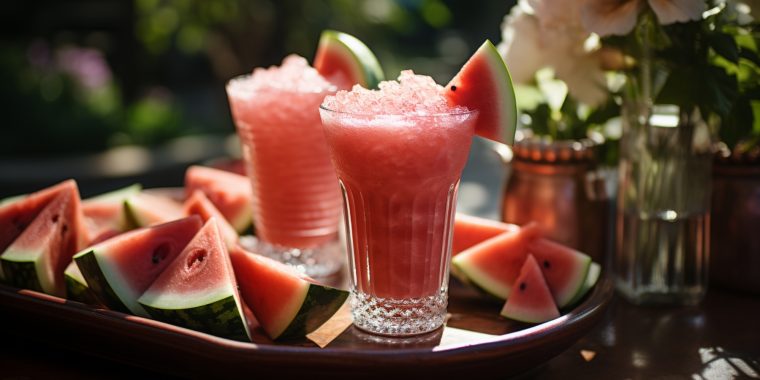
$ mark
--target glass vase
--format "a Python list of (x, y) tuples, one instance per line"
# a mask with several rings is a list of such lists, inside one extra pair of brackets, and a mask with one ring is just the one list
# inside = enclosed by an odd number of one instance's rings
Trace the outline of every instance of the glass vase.
[(656, 105), (646, 102), (629, 102), (623, 109), (623, 135), (621, 139), (621, 151), (616, 240), (614, 267), (617, 288), (624, 297), (636, 304), (698, 304), (707, 290), (709, 256), (710, 200), (712, 180), (712, 128), (702, 118), (696, 108)]

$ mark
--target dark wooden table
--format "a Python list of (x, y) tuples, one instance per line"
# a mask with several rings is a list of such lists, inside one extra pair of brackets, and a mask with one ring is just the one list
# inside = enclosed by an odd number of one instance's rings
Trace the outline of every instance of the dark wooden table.
[[(616, 297), (609, 308), (607, 318), (594, 331), (548, 363), (525, 374), (522, 378), (551, 379), (583, 378), (588, 379), (690, 379), (695, 378), (718, 379), (752, 377), (760, 377), (760, 297), (712, 290), (700, 307), (646, 308), (633, 306)], [(0, 336), (0, 379), (47, 379), (168, 378), (163, 375), (101, 359), (74, 353), (44, 341), (23, 338), (13, 332), (12, 320), (0, 317), (2, 325)], [(586, 359), (580, 354), (583, 349)]]

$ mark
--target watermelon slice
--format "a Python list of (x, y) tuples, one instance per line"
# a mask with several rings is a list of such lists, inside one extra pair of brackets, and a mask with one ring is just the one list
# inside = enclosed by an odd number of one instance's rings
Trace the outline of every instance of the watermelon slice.
[(186, 171), (185, 180), (186, 197), (190, 197), (196, 190), (201, 190), (224, 216), (227, 221), (240, 233), (250, 227), (252, 219), (252, 211), (251, 207), (253, 199), (251, 185), (247, 177), (221, 170), (200, 166), (192, 166)]
[(64, 272), (66, 287), (67, 298), (76, 301), (88, 304), (100, 304), (96, 297), (89, 288), (85, 279), (84, 278), (75, 261), (72, 261), (67, 267)]
[(452, 259), (452, 264), (456, 269), (451, 272), (464, 282), (473, 285), (491, 295), (503, 300), (507, 299), (511, 293), (512, 287), (528, 254), (528, 246), (531, 241), (541, 234), (539, 224), (531, 223), (514, 232), (506, 232), (484, 241), (460, 253)]
[(586, 279), (591, 260), (589, 256), (565, 246), (540, 237), (531, 242), (528, 249), (533, 254), (540, 265), (547, 283), (552, 292), (558, 307), (562, 308), (568, 305), (581, 290)]
[(32, 222), (41, 211), (55, 198), (65, 190), (75, 189), (77, 186), (75, 180), (67, 180), (56, 185), (28, 195), (20, 195), (4, 199), (0, 209), (0, 252), (5, 251), (8, 247)]
[(127, 221), (128, 229), (151, 226), (164, 223), (181, 218), (185, 216), (182, 205), (167, 197), (142, 192), (126, 198), (123, 204), (125, 215)]
[(86, 224), (91, 243), (97, 243), (124, 231), (126, 231), (129, 227), (125, 212), (124, 203), (126, 199), (139, 193), (142, 188), (140, 184), (136, 184), (87, 199), (82, 202), (82, 206)]
[(478, 110), (478, 115), (475, 130), (477, 135), (496, 141), (512, 144), (514, 138), (517, 114), (515, 96), (510, 75), (505, 63), (493, 44), (487, 39), (464, 65), (459, 72), (446, 86), (446, 95), (450, 104), (464, 106), (471, 110)]
[(200, 218), (196, 215), (167, 223), (127, 232), (90, 247), (76, 254), (74, 258), (89, 287), (106, 306), (112, 309), (148, 317), (147, 313), (137, 301), (139, 297), (184, 248), (202, 226)]
[(568, 303), (568, 305), (572, 305), (576, 303), (581, 300), (596, 283), (600, 277), (601, 271), (601, 267), (598, 263), (592, 262), (589, 267), (587, 276), (580, 290)]
[(212, 218), (216, 218), (216, 223), (223, 237), (228, 249), (232, 249), (237, 243), (239, 237), (236, 231), (227, 221), (220, 212), (206, 196), (201, 190), (196, 190), (186, 201), (184, 205), (184, 213), (187, 215), (198, 215), (205, 222)]
[(247, 252), (237, 246), (230, 254), (243, 299), (269, 337), (275, 339), (301, 338), (318, 328), (338, 310), (348, 297), (348, 292), (314, 283), (311, 279), (291, 267), (260, 255)]
[(350, 89), (353, 85), (358, 84), (368, 89), (377, 88), (380, 81), (384, 80), (384, 75), (378, 60), (369, 48), (357, 38), (348, 34), (331, 30), (324, 30), (321, 35), (313, 66), (322, 76), (342, 90)]
[(211, 217), (179, 255), (159, 276), (137, 301), (153, 317), (158, 320), (225, 338), (243, 341), (250, 341), (250, 335), (242, 307), (234, 274), (227, 249), (216, 223), (217, 218)]
[(76, 185), (66, 187), (51, 201), (44, 208), (4, 252), (0, 258), (6, 282), (15, 286), (44, 292), (52, 295), (61, 296), (65, 295), (65, 284), (63, 272), (78, 249), (83, 231), (81, 203)]
[(519, 230), (519, 226), (478, 217), (457, 213), (455, 217), (454, 230), (452, 246), (452, 255), (456, 255), (461, 252), (483, 241), (505, 232), (514, 232)]
[(514, 284), (514, 288), (509, 298), (506, 302), (501, 312), (501, 315), (508, 318), (529, 323), (542, 323), (560, 316), (559, 312), (537, 261), (532, 255), (528, 255)]

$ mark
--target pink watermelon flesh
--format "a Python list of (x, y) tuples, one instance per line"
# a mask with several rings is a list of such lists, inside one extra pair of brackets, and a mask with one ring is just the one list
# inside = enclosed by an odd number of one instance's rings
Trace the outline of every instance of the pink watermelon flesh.
[(513, 286), (513, 290), (503, 308), (501, 312), (502, 316), (516, 320), (529, 323), (542, 323), (560, 316), (559, 312), (538, 263), (532, 255), (528, 255)]
[(164, 223), (181, 218), (185, 215), (182, 208), (182, 205), (167, 197), (143, 192), (132, 196), (126, 199), (123, 204), (124, 210), (129, 228), (145, 227)]
[(528, 254), (528, 244), (542, 233), (540, 226), (535, 223), (531, 223), (516, 231), (503, 233), (473, 246), (454, 257), (452, 263), (456, 270), (452, 272), (466, 282), (471, 283), (490, 294), (505, 301), (510, 295), (513, 284)]
[(250, 226), (251, 220), (252, 191), (250, 182), (246, 177), (221, 170), (200, 166), (192, 166), (186, 171), (185, 182), (186, 197), (190, 197), (197, 190), (202, 190), (225, 218), (238, 232), (242, 232)]
[(41, 291), (52, 295), (61, 296), (65, 294), (64, 272), (78, 248), (83, 230), (80, 199), (78, 190), (75, 184), (66, 186), (59, 191), (57, 196), (36, 216), (32, 222), (2, 254), (2, 263), (5, 280), (13, 285)]
[(505, 63), (491, 41), (486, 41), (463, 66), (459, 72), (446, 86), (446, 95), (450, 103), (454, 105), (464, 106), (469, 109), (478, 111), (478, 117), (474, 132), (481, 137), (500, 142), (511, 143), (514, 138), (517, 112), (514, 93), (510, 76)]
[(15, 201), (0, 206), (0, 252), (5, 251), (8, 247), (32, 222), (45, 206), (62, 192), (66, 189), (76, 188), (76, 182), (73, 180), (67, 180), (56, 185), (22, 197)]
[(243, 299), (255, 316), (261, 326), (272, 339), (279, 337), (285, 330), (292, 319), (298, 312), (308, 292), (309, 284), (305, 276), (293, 268), (265, 257), (244, 251), (238, 247), (230, 251), (230, 255)]
[(100, 300), (110, 308), (143, 316), (149, 316), (136, 300), (185, 247), (201, 227), (200, 217), (192, 216), (147, 228), (142, 228), (124, 233), (102, 242), (78, 253), (75, 259), (87, 283)]
[(560, 244), (556, 243), (544, 238), (531, 242), (528, 248), (531, 254), (535, 257), (539, 264), (557, 305), (561, 308), (567, 306), (581, 289), (585, 281), (591, 261), (590, 257), (582, 253)]
[(196, 190), (186, 201), (184, 205), (184, 213), (187, 215), (198, 215), (205, 222), (212, 218), (216, 218), (216, 222), (223, 237), (228, 249), (232, 249), (237, 244), (238, 238), (238, 234), (221, 213), (205, 195), (201, 190)]
[(452, 247), (452, 255), (456, 255), (461, 252), (483, 241), (505, 232), (514, 232), (519, 230), (519, 226), (478, 217), (457, 213), (455, 217), (454, 232)]
[(139, 299), (140, 303), (155, 319), (227, 338), (239, 340), (251, 340), (245, 320), (234, 273), (226, 246), (220, 235), (216, 220), (212, 216), (178, 256), (158, 277)]
[(138, 194), (141, 190), (139, 183), (131, 186), (120, 189), (81, 201), (86, 224), (90, 239), (90, 244), (94, 244), (98, 242), (102, 241), (126, 230), (130, 227), (127, 223), (124, 206), (124, 201), (131, 196)]

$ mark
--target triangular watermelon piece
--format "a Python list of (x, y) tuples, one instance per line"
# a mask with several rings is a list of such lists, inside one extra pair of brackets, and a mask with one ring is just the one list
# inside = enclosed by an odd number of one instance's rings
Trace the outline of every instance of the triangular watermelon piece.
[(83, 229), (80, 198), (76, 185), (66, 185), (54, 199), (47, 204), (27, 228), (14, 241), (2, 254), (1, 258), (4, 275), (6, 282), (17, 287), (35, 290), (58, 296), (64, 296), (65, 290), (64, 271), (77, 251)]
[(489, 219), (457, 213), (455, 217), (454, 230), (452, 245), (452, 255), (456, 255), (461, 252), (483, 241), (505, 232), (516, 232), (520, 227), (516, 225), (496, 221)]
[(542, 233), (538, 224), (531, 223), (514, 232), (506, 232), (477, 244), (455, 256), (452, 260), (452, 266), (456, 268), (451, 272), (465, 282), (473, 285), (491, 295), (503, 300), (507, 299), (511, 292), (513, 284), (528, 254), (528, 244)]
[(313, 66), (322, 76), (342, 90), (347, 90), (357, 84), (369, 89), (377, 88), (378, 84), (385, 78), (378, 60), (369, 48), (361, 41), (352, 35), (331, 30), (324, 30), (321, 35)]
[(160, 224), (179, 219), (185, 216), (182, 205), (167, 197), (158, 195), (143, 192), (133, 195), (125, 199), (123, 205), (128, 227), (128, 229), (150, 226)]
[(528, 255), (513, 286), (513, 290), (505, 304), (501, 312), (502, 316), (516, 320), (529, 323), (542, 323), (560, 316), (552, 295), (547, 285), (538, 263), (532, 255)]
[(125, 214), (124, 201), (128, 198), (137, 194), (141, 191), (142, 187), (138, 183), (130, 186), (96, 196), (82, 201), (82, 206), (86, 224), (91, 243), (92, 244), (102, 241), (119, 233), (126, 231), (130, 227)]
[(562, 308), (568, 305), (572, 300), (581, 290), (586, 278), (589, 267), (592, 261), (590, 257), (569, 247), (542, 238), (537, 239), (530, 243), (529, 248), (530, 253), (534, 255), (540, 266), (548, 285), (554, 295), (555, 301), (558, 307)]
[(73, 189), (77, 187), (75, 180), (67, 180), (56, 185), (27, 195), (23, 195), (7, 198), (0, 206), (0, 252), (5, 251), (8, 247), (32, 222), (41, 211), (46, 206), (63, 191), (67, 189)]
[(76, 254), (74, 258), (86, 281), (92, 291), (104, 305), (112, 309), (148, 317), (147, 313), (137, 301), (140, 296), (185, 247), (202, 226), (200, 218), (196, 216), (186, 218), (150, 227), (129, 231), (88, 248)]
[(202, 191), (197, 190), (186, 200), (183, 207), (185, 215), (198, 215), (205, 222), (212, 218), (216, 218), (216, 223), (223, 237), (228, 249), (232, 249), (237, 244), (239, 236), (235, 230)]
[(335, 314), (348, 297), (348, 292), (314, 283), (312, 279), (300, 273), (296, 269), (266, 257), (245, 251), (238, 247), (229, 252), (243, 299), (269, 337), (273, 339), (301, 338), (315, 330)]
[(478, 116), (475, 128), (475, 133), (480, 136), (492, 140), (509, 144), (513, 143), (516, 127), (517, 113), (515, 95), (510, 76), (506, 65), (498, 51), (490, 41), (486, 40), (465, 64), (453, 79), (446, 86), (446, 93), (449, 103), (466, 107), (471, 110), (478, 110)]
[(168, 266), (138, 300), (145, 310), (154, 318), (161, 321), (222, 337), (242, 341), (250, 341), (250, 335), (242, 307), (234, 274), (227, 249), (216, 223), (217, 218), (211, 217), (174, 261)]
[(252, 204), (253, 198), (251, 184), (247, 177), (216, 169), (200, 166), (192, 166), (186, 171), (185, 182), (186, 197), (190, 197), (196, 190), (202, 190), (225, 218), (239, 233), (244, 231), (252, 224)]

